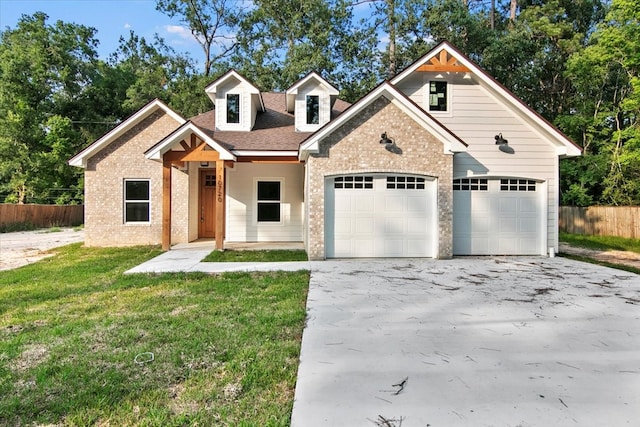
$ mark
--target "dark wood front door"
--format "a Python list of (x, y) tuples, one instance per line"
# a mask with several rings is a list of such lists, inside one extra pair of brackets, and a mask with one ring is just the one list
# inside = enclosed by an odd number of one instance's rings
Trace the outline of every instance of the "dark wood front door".
[(199, 198), (200, 204), (199, 235), (200, 238), (215, 238), (216, 198), (216, 177), (215, 170), (200, 170), (200, 193)]

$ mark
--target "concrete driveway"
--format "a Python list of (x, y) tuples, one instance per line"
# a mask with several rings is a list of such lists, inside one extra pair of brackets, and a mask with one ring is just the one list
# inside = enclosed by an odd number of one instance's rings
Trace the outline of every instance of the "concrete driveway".
[(464, 258), (445, 261), (425, 260), (332, 261), (313, 263), (308, 303), (308, 320), (304, 333), (292, 421), (293, 427), (326, 426), (586, 426), (617, 426), (636, 425), (640, 419), (640, 276), (625, 272), (559, 258)]

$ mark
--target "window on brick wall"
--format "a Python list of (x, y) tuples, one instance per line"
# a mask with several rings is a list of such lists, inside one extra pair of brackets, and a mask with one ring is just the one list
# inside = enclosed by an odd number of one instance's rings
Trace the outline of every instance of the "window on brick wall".
[(124, 219), (125, 223), (148, 223), (150, 220), (150, 181), (147, 179), (142, 180), (132, 179), (126, 179), (124, 182)]

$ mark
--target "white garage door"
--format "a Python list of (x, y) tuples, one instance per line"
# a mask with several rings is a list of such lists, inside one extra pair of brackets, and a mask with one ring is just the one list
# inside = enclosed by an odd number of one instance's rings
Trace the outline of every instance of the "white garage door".
[(477, 179), (459, 179), (454, 181), (453, 251), (455, 255), (541, 255), (545, 253), (544, 244), (546, 201), (542, 184), (532, 180), (520, 179)]
[(330, 258), (381, 257), (434, 257), (436, 248), (436, 181), (427, 177), (399, 175), (384, 175), (370, 174), (341, 176), (328, 178), (325, 183), (325, 232), (326, 256)]

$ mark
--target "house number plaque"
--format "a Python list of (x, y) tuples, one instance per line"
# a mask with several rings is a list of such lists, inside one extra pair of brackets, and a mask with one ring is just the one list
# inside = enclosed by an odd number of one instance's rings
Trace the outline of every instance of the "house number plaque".
[(218, 176), (217, 181), (217, 201), (220, 203), (222, 203), (223, 199), (223, 194), (222, 181), (223, 177), (221, 172)]

